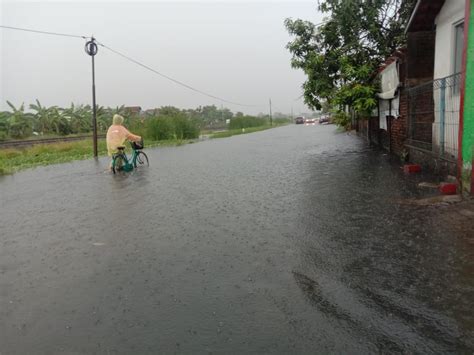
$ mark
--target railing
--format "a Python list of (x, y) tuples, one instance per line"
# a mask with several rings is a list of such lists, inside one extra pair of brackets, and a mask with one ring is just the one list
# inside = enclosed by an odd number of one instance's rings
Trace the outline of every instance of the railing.
[(460, 88), (461, 74), (458, 73), (450, 76), (434, 80), (412, 88), (408, 89), (409, 118), (408, 123), (409, 130), (408, 134), (409, 140), (409, 144), (432, 152), (442, 158), (450, 160), (456, 160), (458, 152), (459, 112), (460, 112)]

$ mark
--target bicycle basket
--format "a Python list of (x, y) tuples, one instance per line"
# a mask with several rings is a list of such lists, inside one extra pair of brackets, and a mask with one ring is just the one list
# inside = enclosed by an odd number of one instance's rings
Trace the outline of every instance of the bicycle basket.
[(139, 142), (130, 142), (131, 145), (134, 150), (139, 150), (143, 149), (144, 146), (143, 139)]

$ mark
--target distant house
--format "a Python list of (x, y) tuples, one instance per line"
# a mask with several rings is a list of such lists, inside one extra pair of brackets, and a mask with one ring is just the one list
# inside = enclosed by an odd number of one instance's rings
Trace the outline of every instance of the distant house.
[(140, 106), (127, 106), (129, 107), (124, 107), (124, 109), (128, 114), (135, 115), (139, 115), (141, 113), (142, 109)]

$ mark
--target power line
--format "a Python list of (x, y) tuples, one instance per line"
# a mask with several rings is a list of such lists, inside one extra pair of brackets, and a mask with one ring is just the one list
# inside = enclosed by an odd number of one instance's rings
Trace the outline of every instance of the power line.
[(150, 71), (177, 84), (196, 92), (214, 99), (231, 104), (239, 106), (250, 107), (258, 107), (263, 105), (256, 105), (244, 104), (228, 100), (222, 98), (208, 93), (193, 87), (185, 83), (173, 78), (154, 69), (126, 55), (109, 47), (102, 43), (97, 42), (97, 44), (122, 57)]
[[(124, 54), (107, 46), (103, 43), (97, 42), (97, 44), (122, 57), (138, 65), (175, 83), (196, 92), (201, 94), (223, 102), (239, 106), (248, 107), (260, 107), (264, 105), (256, 105), (244, 104), (228, 100), (208, 93), (198, 89), (178, 80), (173, 78), (154, 69)], [(0, 28), (21, 31), (50, 35), (61, 36), (66, 37), (88, 39), (93, 37), (77, 35), (56, 32), (46, 31), (24, 28), (9, 26), (0, 25)]]
[(51, 35), (69, 37), (86, 39), (91, 37), (77, 35), (54, 32), (29, 29), (16, 27), (0, 25), (0, 28), (2, 28), (14, 30), (23, 31), (36, 33), (43, 34)]

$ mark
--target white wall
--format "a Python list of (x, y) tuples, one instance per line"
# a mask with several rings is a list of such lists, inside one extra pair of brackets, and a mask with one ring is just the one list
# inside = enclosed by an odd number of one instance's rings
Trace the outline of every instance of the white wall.
[[(455, 26), (464, 19), (465, 4), (465, 0), (447, 0), (437, 17), (435, 21), (436, 26), (435, 62), (434, 71), (434, 79), (442, 78), (454, 74), (455, 46)], [(435, 87), (434, 94), (435, 121), (432, 126), (432, 141), (434, 150), (439, 151), (443, 147), (445, 152), (455, 158), (458, 145), (459, 111), (459, 92), (447, 88), (445, 94), (446, 100), (450, 103), (445, 112), (444, 131), (441, 130), (440, 117), (440, 89)]]
[(434, 79), (445, 77), (452, 74), (453, 74), (454, 60), (454, 25), (463, 20), (464, 14), (465, 0), (446, 0), (446, 1), (435, 21), (436, 25), (436, 35), (435, 56)]

